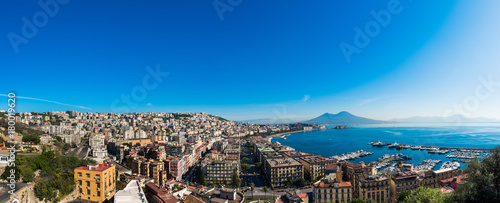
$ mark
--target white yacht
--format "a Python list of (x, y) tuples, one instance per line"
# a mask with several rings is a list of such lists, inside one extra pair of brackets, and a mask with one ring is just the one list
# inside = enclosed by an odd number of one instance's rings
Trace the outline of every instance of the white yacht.
[(388, 146), (388, 148), (395, 148), (399, 146), (400, 145), (396, 142)]

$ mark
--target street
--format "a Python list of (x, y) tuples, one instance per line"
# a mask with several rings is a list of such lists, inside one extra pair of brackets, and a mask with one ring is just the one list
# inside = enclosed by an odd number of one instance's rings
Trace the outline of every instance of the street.
[[(277, 189), (273, 190), (269, 189), (268, 190), (267, 192), (264, 192), (263, 187), (255, 187), (253, 193), (253, 197), (276, 197), (280, 196), (284, 194), (288, 191), (293, 192), (291, 191), (296, 191), (299, 193), (309, 193), (313, 192), (313, 188), (307, 186), (302, 189), (291, 188), (285, 189)], [(250, 198), (252, 197), (252, 191), (248, 190), (244, 192), (245, 196), (245, 197)]]
[[(10, 196), (11, 195), (7, 192), (11, 189), (7, 186), (7, 184), (6, 182), (2, 182), (1, 184), (0, 182), (0, 202), (1, 202), (8, 199)], [(15, 190), (18, 191), (20, 190), (27, 185), (26, 183), (18, 182), (19, 183), (15, 183)]]

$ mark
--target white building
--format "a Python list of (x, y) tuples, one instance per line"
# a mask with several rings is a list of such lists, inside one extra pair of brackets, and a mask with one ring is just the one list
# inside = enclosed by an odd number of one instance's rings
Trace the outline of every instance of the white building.
[(115, 195), (114, 196), (114, 202), (117, 203), (147, 203), (146, 197), (144, 193), (137, 180), (131, 180), (123, 190), (117, 191)]

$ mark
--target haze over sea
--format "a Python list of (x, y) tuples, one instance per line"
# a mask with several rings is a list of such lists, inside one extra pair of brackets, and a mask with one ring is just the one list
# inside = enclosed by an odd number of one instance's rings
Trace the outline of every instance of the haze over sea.
[[(362, 162), (369, 163), (376, 160), (386, 154), (390, 155), (400, 153), (410, 156), (413, 160), (405, 161), (416, 166), (424, 160), (429, 159), (447, 161), (452, 161), (453, 159), (445, 158), (448, 153), (443, 155), (437, 154), (430, 154), (424, 150), (418, 150), (404, 149), (398, 150), (394, 148), (389, 149), (387, 146), (381, 147), (374, 147), (366, 143), (377, 141), (406, 144), (445, 147), (486, 148), (493, 148), (500, 144), (500, 123), (463, 123), (459, 126), (454, 126), (454, 123), (400, 123), (396, 124), (363, 125), (355, 126), (351, 129), (344, 129), (340, 130), (332, 129), (293, 133), (284, 139), (280, 138), (273, 138), (272, 142), (278, 141), (283, 145), (292, 147), (296, 150), (329, 157), (359, 150), (374, 152), (374, 154), (350, 161), (356, 163)], [(440, 163), (434, 170), (440, 169)], [(330, 128), (334, 126), (326, 126)]]

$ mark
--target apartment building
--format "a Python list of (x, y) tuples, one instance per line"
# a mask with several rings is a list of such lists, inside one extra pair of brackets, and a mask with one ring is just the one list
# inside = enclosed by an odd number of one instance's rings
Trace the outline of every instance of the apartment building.
[(203, 163), (206, 164), (204, 168), (205, 170), (206, 175), (205, 177), (208, 183), (216, 183), (216, 182), (228, 185), (232, 184), (232, 178), (233, 170), (236, 168), (239, 174), (239, 162), (235, 160), (231, 160), (222, 158), (221, 160), (215, 160), (208, 162)]
[(299, 162), (291, 158), (285, 157), (281, 158), (266, 159), (265, 166), (266, 164), (265, 171), (265, 175), (268, 182), (273, 188), (278, 187), (283, 187), (287, 185), (287, 181), (292, 181), (296, 179), (304, 178), (303, 165)]
[(371, 175), (366, 171), (362, 173), (355, 175), (357, 184), (358, 197), (364, 200), (370, 199), (374, 201), (379, 203), (386, 202), (390, 202), (390, 179), (383, 175)]
[(314, 184), (313, 193), (314, 202), (319, 203), (328, 203), (332, 202), (336, 203), (341, 202), (348, 202), (352, 200), (352, 186), (350, 182), (342, 182), (333, 175), (334, 178), (327, 178), (322, 180), (318, 183)]
[(419, 178), (417, 173), (413, 171), (399, 171), (395, 173), (395, 174), (391, 176), (390, 187), (391, 192), (394, 199), (398, 197), (400, 193), (404, 190), (409, 191), (416, 190), (420, 185)]
[(116, 166), (111, 164), (94, 164), (75, 168), (74, 173), (74, 179), (77, 186), (78, 193), (80, 198), (85, 200), (89, 200), (95, 202), (103, 202), (112, 198), (116, 192), (115, 186), (116, 184), (116, 178), (115, 176)]
[(328, 164), (338, 163), (336, 159), (326, 157), (318, 155), (314, 155), (316, 156), (309, 156), (299, 157), (298, 161), (302, 164), (303, 164), (304, 168), (305, 175), (309, 177), (313, 180), (315, 180), (318, 178), (325, 176), (325, 170)]

